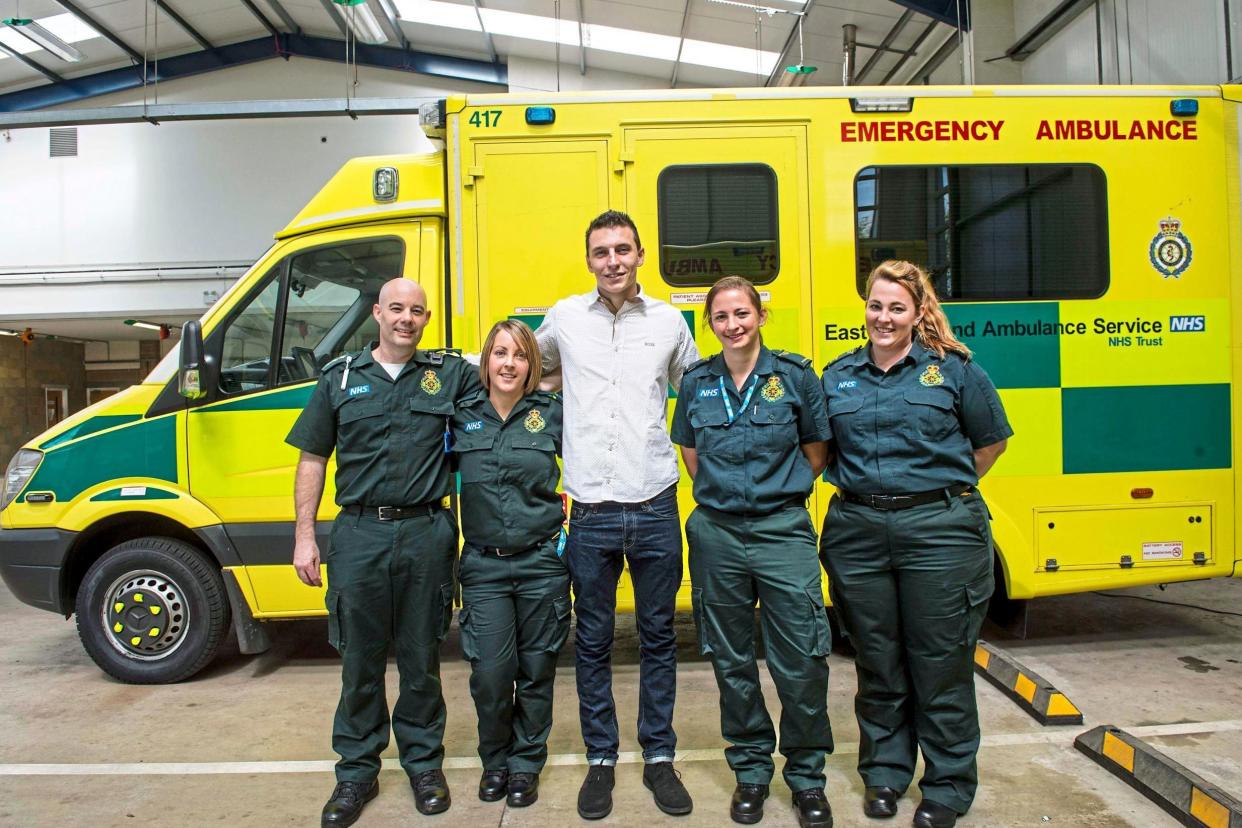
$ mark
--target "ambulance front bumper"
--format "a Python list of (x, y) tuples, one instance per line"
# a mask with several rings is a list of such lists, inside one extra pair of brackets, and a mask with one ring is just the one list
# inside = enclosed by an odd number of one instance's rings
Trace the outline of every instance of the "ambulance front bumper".
[(68, 614), (61, 591), (62, 574), (71, 548), (77, 533), (51, 528), (0, 528), (0, 577), (15, 597), (24, 603), (61, 614)]

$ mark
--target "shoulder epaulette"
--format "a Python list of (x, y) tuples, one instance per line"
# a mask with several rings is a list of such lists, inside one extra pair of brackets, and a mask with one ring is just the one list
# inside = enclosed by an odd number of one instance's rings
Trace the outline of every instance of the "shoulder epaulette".
[(867, 345), (864, 343), (846, 351), (840, 354), (824, 366), (824, 370), (825, 370), (846, 357), (854, 355)]
[(321, 373), (327, 373), (336, 366), (347, 360), (353, 361), (351, 360), (357, 357), (355, 354), (342, 354), (326, 363), (321, 369)]
[(811, 366), (811, 360), (800, 355), (782, 350), (772, 352), (776, 357), (785, 361), (799, 366), (805, 368)]
[(710, 361), (711, 357), (703, 357), (691, 364), (685, 369), (684, 374), (688, 374), (693, 371), (703, 366), (707, 365)]

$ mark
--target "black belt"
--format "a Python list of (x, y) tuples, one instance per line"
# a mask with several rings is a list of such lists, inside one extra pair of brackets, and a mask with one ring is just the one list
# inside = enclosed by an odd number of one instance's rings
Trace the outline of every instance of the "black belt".
[(560, 532), (559, 528), (558, 531), (548, 538), (542, 539), (530, 545), (519, 548), (506, 548), (491, 546), (472, 545), (482, 554), (491, 555), (500, 558), (509, 557), (533, 550), (550, 540), (558, 537)]
[(365, 517), (377, 519), (383, 521), (401, 520), (415, 517), (432, 516), (443, 509), (441, 501), (437, 500), (426, 503), (402, 506), (372, 506), (352, 505), (344, 507), (343, 511), (352, 514), (359, 514)]
[(941, 489), (909, 494), (861, 494), (840, 490), (840, 496), (847, 502), (868, 506), (873, 509), (889, 511), (901, 510), (938, 501), (943, 501), (973, 491), (973, 485), (958, 485)]

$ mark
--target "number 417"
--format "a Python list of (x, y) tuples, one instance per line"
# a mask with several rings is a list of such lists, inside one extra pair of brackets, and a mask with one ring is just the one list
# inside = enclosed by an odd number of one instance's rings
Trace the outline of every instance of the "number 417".
[(473, 112), (468, 121), (470, 125), (477, 127), (483, 127), (488, 128), (497, 126), (499, 122), (501, 114), (501, 110), (482, 110)]

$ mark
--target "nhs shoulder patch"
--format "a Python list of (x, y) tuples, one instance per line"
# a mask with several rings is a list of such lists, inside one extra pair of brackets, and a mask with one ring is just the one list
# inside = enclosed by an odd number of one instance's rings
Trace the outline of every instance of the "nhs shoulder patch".
[(366, 385), (356, 386), (348, 388), (348, 395), (351, 397), (355, 397), (364, 394), (370, 393), (372, 387), (368, 384)]
[(717, 397), (719, 396), (719, 388), (704, 387), (699, 389), (698, 395), (700, 398)]
[(483, 421), (475, 421), (464, 424), (464, 430), (467, 432), (472, 432), (481, 430), (483, 427)]
[(847, 380), (841, 380), (836, 387), (838, 391), (854, 388), (858, 385), (858, 380), (849, 379)]

